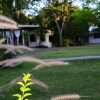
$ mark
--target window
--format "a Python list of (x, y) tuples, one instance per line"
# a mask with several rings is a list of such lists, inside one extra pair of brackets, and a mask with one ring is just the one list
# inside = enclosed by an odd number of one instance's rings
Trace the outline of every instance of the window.
[(100, 38), (100, 34), (94, 34), (94, 40), (96, 38)]
[(41, 41), (45, 41), (45, 36), (43, 34), (40, 38)]
[(30, 35), (30, 42), (35, 42), (36, 40), (36, 39), (35, 35)]
[(49, 41), (52, 42), (53, 42), (53, 36), (49, 36)]

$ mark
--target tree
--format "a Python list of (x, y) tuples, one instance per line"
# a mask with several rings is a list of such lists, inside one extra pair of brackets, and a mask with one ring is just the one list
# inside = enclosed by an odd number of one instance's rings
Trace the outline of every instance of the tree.
[(89, 38), (89, 31), (88, 30), (90, 25), (95, 24), (96, 26), (96, 21), (97, 21), (95, 13), (92, 13), (94, 12), (90, 9), (86, 8), (83, 9), (76, 12), (72, 15), (73, 19), (72, 23), (74, 27), (75, 28), (74, 33), (76, 33), (79, 38), (81, 38), (81, 42), (83, 42), (83, 38), (85, 38), (85, 40), (88, 36)]
[(73, 7), (71, 2), (66, 2), (68, 1), (64, 0), (64, 2), (59, 2), (61, 1), (57, 0), (50, 2), (50, 0), (49, 1), (49, 3), (44, 5), (47, 5), (42, 9), (41, 10), (39, 13), (39, 16), (38, 14), (37, 19), (41, 26), (43, 26), (43, 27), (51, 29), (51, 28), (55, 30), (56, 31), (58, 31), (59, 37), (57, 40), (57, 42), (59, 38), (60, 40), (60, 46), (64, 45), (63, 44), (63, 31), (68, 22), (71, 17), (72, 13), (75, 13), (73, 12), (77, 9), (74, 7)]
[(60, 46), (62, 46), (62, 39), (63, 41), (62, 34), (66, 24), (69, 20), (72, 14), (75, 10), (75, 8), (73, 7), (71, 2), (66, 2), (68, 1), (64, 0), (64, 2), (60, 2), (59, 0), (56, 0), (48, 4), (48, 7), (44, 8), (44, 12), (45, 11), (49, 13), (49, 16), (47, 16), (52, 18), (50, 19), (53, 19), (55, 21), (59, 35), (60, 42)]
[[(32, 5), (33, 6), (35, 1), (40, 1), (38, 0), (0, 0), (0, 13), (9, 17), (13, 19), (15, 18), (18, 23), (21, 16), (22, 18), (23, 16), (23, 14), (30, 9), (32, 9)], [(16, 19), (15, 17), (16, 15)]]

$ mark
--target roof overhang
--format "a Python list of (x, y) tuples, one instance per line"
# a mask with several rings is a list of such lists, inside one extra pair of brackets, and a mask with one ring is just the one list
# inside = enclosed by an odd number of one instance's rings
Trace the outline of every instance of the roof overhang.
[(93, 30), (89, 33), (94, 34), (100, 34), (100, 28), (97, 28)]
[(19, 30), (20, 29), (27, 30), (33, 30), (41, 27), (38, 25), (18, 25)]

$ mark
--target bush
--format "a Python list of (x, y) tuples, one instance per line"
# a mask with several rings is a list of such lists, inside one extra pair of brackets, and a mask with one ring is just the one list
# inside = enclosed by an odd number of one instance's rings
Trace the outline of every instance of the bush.
[(9, 53), (5, 54), (6, 49), (5, 51), (5, 49), (0, 49), (0, 61), (7, 59), (14, 58), (15, 56), (15, 54), (11, 53)]
[(2, 60), (5, 54), (4, 55), (5, 51), (4, 49), (0, 49), (0, 62)]
[(67, 38), (68, 39), (63, 39), (63, 46), (69, 47), (68, 46), (73, 44), (73, 41), (71, 39)]

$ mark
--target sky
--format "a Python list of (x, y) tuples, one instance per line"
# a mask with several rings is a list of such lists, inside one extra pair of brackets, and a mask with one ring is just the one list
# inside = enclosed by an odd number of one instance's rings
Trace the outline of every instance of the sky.
[[(33, 6), (32, 8), (34, 9), (38, 9), (39, 10), (44, 7), (45, 7), (45, 2), (47, 1), (43, 0), (43, 2), (39, 2), (38, 5)], [(76, 0), (73, 5), (77, 6), (81, 8), (82, 6), (82, 2), (81, 2), (78, 0)], [(32, 10), (28, 10), (30, 11), (26, 11), (26, 15), (31, 14), (34, 12), (34, 16), (35, 14), (36, 13)]]
[[(39, 2), (38, 5), (34, 6), (33, 5), (33, 9), (38, 9), (39, 10), (45, 6), (45, 4), (46, 0), (42, 0), (42, 2)], [(82, 8), (82, 2), (79, 1), (81, 0), (75, 0), (73, 3), (73, 5), (78, 7), (81, 8)], [(26, 15), (30, 14), (28, 13), (32, 14), (34, 12), (34, 16), (35, 15), (37, 15), (34, 11), (34, 10), (31, 10), (27, 12), (26, 11)], [(96, 6), (92, 4), (88, 5), (92, 8), (95, 8)], [(97, 0), (99, 1), (100, 1), (100, 0)]]

